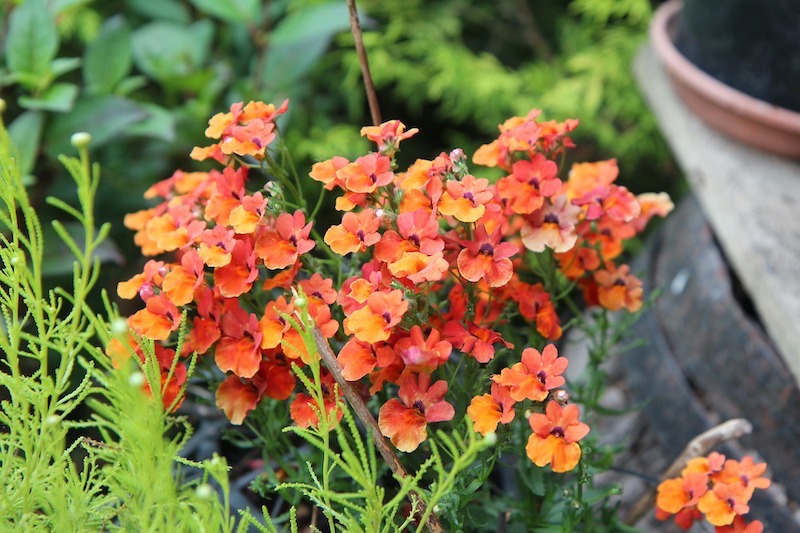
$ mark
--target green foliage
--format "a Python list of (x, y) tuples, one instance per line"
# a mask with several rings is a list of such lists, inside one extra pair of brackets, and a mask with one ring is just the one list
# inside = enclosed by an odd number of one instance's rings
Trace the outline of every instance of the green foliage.
[[(374, 80), (394, 109), (401, 102), (406, 124), (417, 125), (430, 120), (428, 113), (432, 110), (440, 121), (461, 126), (446, 133), (449, 143), (475, 143), (458, 130), (475, 128), (487, 135), (494, 135), (497, 124), (508, 116), (524, 114), (532, 107), (545, 109), (551, 118), (580, 117), (581, 125), (575, 135), (583, 144), (596, 142), (595, 159), (618, 157), (623, 170), (656, 173), (669, 162), (666, 147), (632, 77), (631, 66), (636, 49), (644, 42), (652, 8), (648, 0), (578, 0), (555, 2), (531, 0), (503, 3), (446, 0), (414, 2), (392, 0), (366, 1), (359, 6), (379, 23), (369, 26), (365, 38)], [(348, 42), (342, 54), (348, 66), (348, 90), (356, 92), (359, 84), (357, 59)], [(637, 186), (648, 190), (653, 184), (643, 183)], [(462, 146), (469, 152), (475, 145)]]
[[(339, 395), (338, 386), (334, 392), (336, 409), (327, 405), (321, 379), (320, 355), (312, 333), (315, 323), (306, 305), (300, 305), (298, 317), (283, 316), (301, 335), (310, 362), (304, 370), (293, 364), (293, 369), (312, 399), (319, 424), (308, 427), (288, 426), (283, 431), (295, 433), (321, 453), (318, 461), (305, 463), (311, 478), (309, 482), (286, 482), (278, 486), (276, 490), (291, 489), (298, 490), (320, 508), (327, 520), (330, 531), (369, 532), (403, 531), (410, 527), (418, 514), (416, 533), (425, 530), (431, 513), (452, 510), (456, 486), (468, 470), (476, 465), (480, 454), (494, 444), (494, 439), (480, 437), (466, 419), (463, 435), (458, 431), (451, 432), (436, 431), (435, 438), (430, 440), (430, 457), (418, 467), (416, 472), (403, 477), (393, 475), (397, 487), (386, 487), (382, 480), (385, 476), (384, 469), (377, 459), (375, 444), (369, 435), (362, 434), (349, 407)], [(336, 488), (335, 480), (344, 475), (347, 489)], [(410, 502), (410, 511), (401, 513), (401, 508), (406, 502)], [(341, 411), (341, 423), (334, 413)], [(431, 482), (426, 477), (426, 473), (434, 476)], [(286, 346), (291, 350), (299, 347)]]
[[(102, 347), (127, 331), (124, 320), (115, 317), (109, 305), (110, 323), (87, 306), (87, 297), (98, 279), (103, 241), (109, 229), (107, 224), (96, 229), (93, 202), (99, 183), (99, 167), (90, 165), (84, 137), (75, 137), (81, 158), (61, 158), (77, 187), (78, 209), (54, 198), (50, 203), (76, 222), (53, 221), (52, 226), (72, 256), (72, 287), (44, 290), (43, 277), (47, 269), (46, 251), (52, 244), (29, 200), (8, 134), (0, 122), (0, 311), (0, 406), (0, 472), (4, 496), (0, 500), (0, 529), (11, 530), (83, 531), (123, 529), (141, 531), (221, 531), (234, 529), (227, 505), (228, 484), (226, 463), (220, 457), (200, 463), (188, 462), (177, 455), (192, 432), (184, 420), (163, 413), (160, 374), (151, 343), (143, 345), (145, 364), (136, 365), (134, 356), (116, 370)], [(184, 482), (178, 472), (186, 466), (202, 470), (201, 482)], [(145, 383), (152, 392), (152, 399), (141, 389)]]

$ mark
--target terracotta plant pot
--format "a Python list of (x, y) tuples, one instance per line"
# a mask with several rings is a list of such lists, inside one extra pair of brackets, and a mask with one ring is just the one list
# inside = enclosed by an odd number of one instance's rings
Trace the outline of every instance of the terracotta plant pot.
[(673, 44), (678, 33), (682, 4), (681, 0), (671, 0), (658, 8), (651, 23), (650, 34), (656, 52), (663, 62), (677, 93), (689, 108), (703, 121), (727, 135), (747, 144), (772, 152), (795, 158), (800, 158), (800, 113), (764, 102), (722, 83), (697, 67), (685, 58)]

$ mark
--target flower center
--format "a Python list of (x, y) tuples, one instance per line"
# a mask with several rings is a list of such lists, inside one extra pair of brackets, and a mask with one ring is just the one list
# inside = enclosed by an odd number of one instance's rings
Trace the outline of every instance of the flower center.
[(422, 401), (418, 400), (413, 403), (413, 408), (417, 409), (420, 413), (424, 414), (425, 412), (425, 407)]
[(540, 382), (544, 384), (547, 378), (547, 374), (544, 370), (540, 370), (536, 375)]
[(560, 438), (564, 438), (565, 435), (564, 430), (561, 426), (556, 426), (551, 430), (550, 434)]
[(483, 243), (479, 249), (479, 253), (485, 255), (493, 255), (493, 246), (489, 243)]
[(554, 213), (549, 213), (544, 216), (543, 222), (548, 223), (559, 224), (559, 220), (557, 215)]

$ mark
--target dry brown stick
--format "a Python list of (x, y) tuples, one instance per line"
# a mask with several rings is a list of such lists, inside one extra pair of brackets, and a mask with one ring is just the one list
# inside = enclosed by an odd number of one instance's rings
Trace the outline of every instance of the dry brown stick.
[[(379, 452), (395, 475), (400, 478), (404, 478), (409, 475), (400, 461), (393, 448), (388, 445), (377, 423), (362, 398), (350, 382), (345, 379), (342, 373), (342, 369), (336, 357), (327, 340), (318, 329), (314, 327), (313, 335), (316, 346), (326, 367), (333, 376), (339, 387), (344, 394), (348, 402), (371, 436)], [(444, 530), (436, 514), (432, 512), (428, 519), (428, 530), (435, 533), (444, 533)], [(420, 516), (424, 515), (426, 510), (426, 504), (419, 494), (413, 490), (409, 493), (417, 500)]]
[(360, 64), (369, 106), (373, 125), (377, 126), (381, 124), (381, 115), (376, 92), (374, 86), (369, 67), (367, 55), (363, 42), (362, 32), (355, 3), (355, 0), (347, 0), (349, 11), (351, 32), (354, 38), (356, 49)]
[[(692, 439), (683, 451), (663, 474), (661, 479), (664, 480), (676, 477), (691, 459), (705, 455), (714, 447), (720, 443), (735, 439), (752, 432), (752, 424), (747, 420), (742, 418), (732, 419), (713, 427)], [(656, 490), (652, 488), (640, 498), (626, 518), (625, 523), (632, 526), (654, 507)]]

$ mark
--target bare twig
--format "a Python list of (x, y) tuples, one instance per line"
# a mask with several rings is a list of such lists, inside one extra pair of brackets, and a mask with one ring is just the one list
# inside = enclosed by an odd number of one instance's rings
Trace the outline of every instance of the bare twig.
[(369, 67), (367, 55), (363, 42), (362, 32), (355, 3), (355, 0), (347, 0), (349, 10), (351, 31), (354, 38), (357, 53), (361, 67), (363, 77), (373, 125), (378, 126), (381, 122), (381, 115), (377, 97), (374, 86)]
[[(388, 445), (379, 428), (377, 423), (361, 397), (350, 382), (345, 379), (342, 373), (342, 369), (327, 340), (318, 329), (314, 327), (313, 335), (316, 346), (326, 367), (333, 376), (348, 402), (371, 436), (379, 452), (397, 477), (403, 478), (409, 475), (400, 461), (393, 448)], [(428, 519), (428, 530), (434, 533), (445, 533), (436, 513), (431, 513)], [(416, 491), (410, 491), (410, 495), (416, 499), (420, 514), (424, 515), (426, 508), (425, 502)]]
[[(661, 479), (664, 480), (676, 477), (691, 459), (705, 455), (714, 447), (720, 443), (735, 439), (752, 432), (752, 425), (748, 420), (741, 418), (729, 420), (710, 429), (692, 439), (683, 451), (663, 474)], [(656, 490), (652, 488), (639, 499), (639, 500), (625, 519), (626, 524), (633, 525), (654, 507)]]

